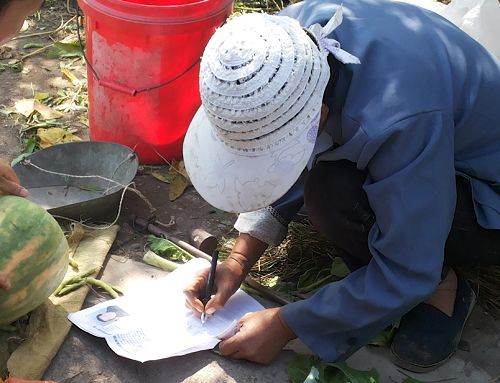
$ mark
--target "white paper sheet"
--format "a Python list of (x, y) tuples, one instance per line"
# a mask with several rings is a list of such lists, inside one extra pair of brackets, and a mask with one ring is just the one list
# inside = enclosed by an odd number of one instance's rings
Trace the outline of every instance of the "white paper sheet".
[(69, 320), (83, 330), (95, 336), (104, 337), (112, 350), (120, 356), (143, 362), (171, 357), (213, 348), (220, 340), (233, 334), (238, 320), (247, 313), (262, 310), (263, 306), (254, 299), (241, 290), (231, 297), (224, 308), (218, 311), (202, 325), (200, 319), (193, 315), (185, 305), (184, 288), (192, 279), (198, 270), (209, 266), (209, 262), (202, 259), (193, 259), (164, 278), (152, 282), (139, 290), (125, 296), (105, 302), (69, 315)]

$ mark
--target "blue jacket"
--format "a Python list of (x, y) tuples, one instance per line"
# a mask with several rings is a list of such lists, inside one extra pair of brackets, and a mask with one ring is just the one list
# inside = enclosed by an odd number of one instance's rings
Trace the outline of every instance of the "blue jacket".
[[(336, 144), (318, 156), (317, 161), (350, 160), (369, 173), (363, 187), (377, 219), (369, 234), (369, 247), (373, 257), (368, 265), (354, 272), (343, 280), (326, 286), (309, 299), (284, 306), (284, 315), (287, 322), (300, 339), (325, 360), (332, 361), (346, 358), (387, 326), (431, 294), (439, 282), (444, 255), (444, 246), (453, 220), (456, 197), (455, 175), (459, 174), (470, 179), (478, 223), (485, 228), (500, 230), (500, 62), (474, 40), (437, 14), (407, 4), (367, 0), (311, 0), (290, 6), (281, 13), (297, 19), (304, 27), (318, 22), (325, 25), (342, 1), (345, 21), (331, 34), (345, 49), (360, 58), (361, 65), (340, 65), (338, 82), (332, 94), (324, 95), (331, 107), (327, 129)], [(274, 206), (288, 221), (300, 205), (300, 187), (296, 187)]]

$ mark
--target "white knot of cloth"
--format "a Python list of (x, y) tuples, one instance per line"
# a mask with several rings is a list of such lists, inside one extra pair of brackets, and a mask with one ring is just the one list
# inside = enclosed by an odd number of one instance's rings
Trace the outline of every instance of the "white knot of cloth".
[(360, 64), (359, 58), (346, 51), (341, 49), (341, 45), (337, 40), (327, 37), (343, 22), (343, 10), (342, 6), (339, 6), (334, 15), (324, 27), (319, 24), (314, 24), (307, 29), (316, 39), (320, 49), (324, 52), (326, 51), (331, 53), (336, 59), (345, 64)]

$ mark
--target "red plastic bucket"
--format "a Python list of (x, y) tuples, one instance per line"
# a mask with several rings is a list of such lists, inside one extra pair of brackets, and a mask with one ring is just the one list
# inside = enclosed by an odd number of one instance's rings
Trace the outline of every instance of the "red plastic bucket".
[(233, 0), (79, 0), (79, 4), (85, 14), (87, 43), (86, 50), (88, 61), (89, 109), (90, 136), (92, 140), (109, 141), (127, 145), (136, 151), (141, 163), (153, 164), (181, 157), (183, 139), (190, 122), (201, 102), (198, 89), (199, 60), (210, 37), (232, 12)]

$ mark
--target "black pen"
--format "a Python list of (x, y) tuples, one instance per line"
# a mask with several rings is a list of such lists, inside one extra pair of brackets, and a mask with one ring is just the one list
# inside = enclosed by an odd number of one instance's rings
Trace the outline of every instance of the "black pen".
[[(218, 260), (219, 251), (218, 250), (214, 250), (211, 260), (211, 266), (206, 287), (205, 295), (203, 301), (204, 306), (207, 304), (211, 297), (212, 296), (215, 278), (216, 268)], [(206, 315), (204, 310), (201, 315), (201, 322), (203, 325), (206, 321)]]

